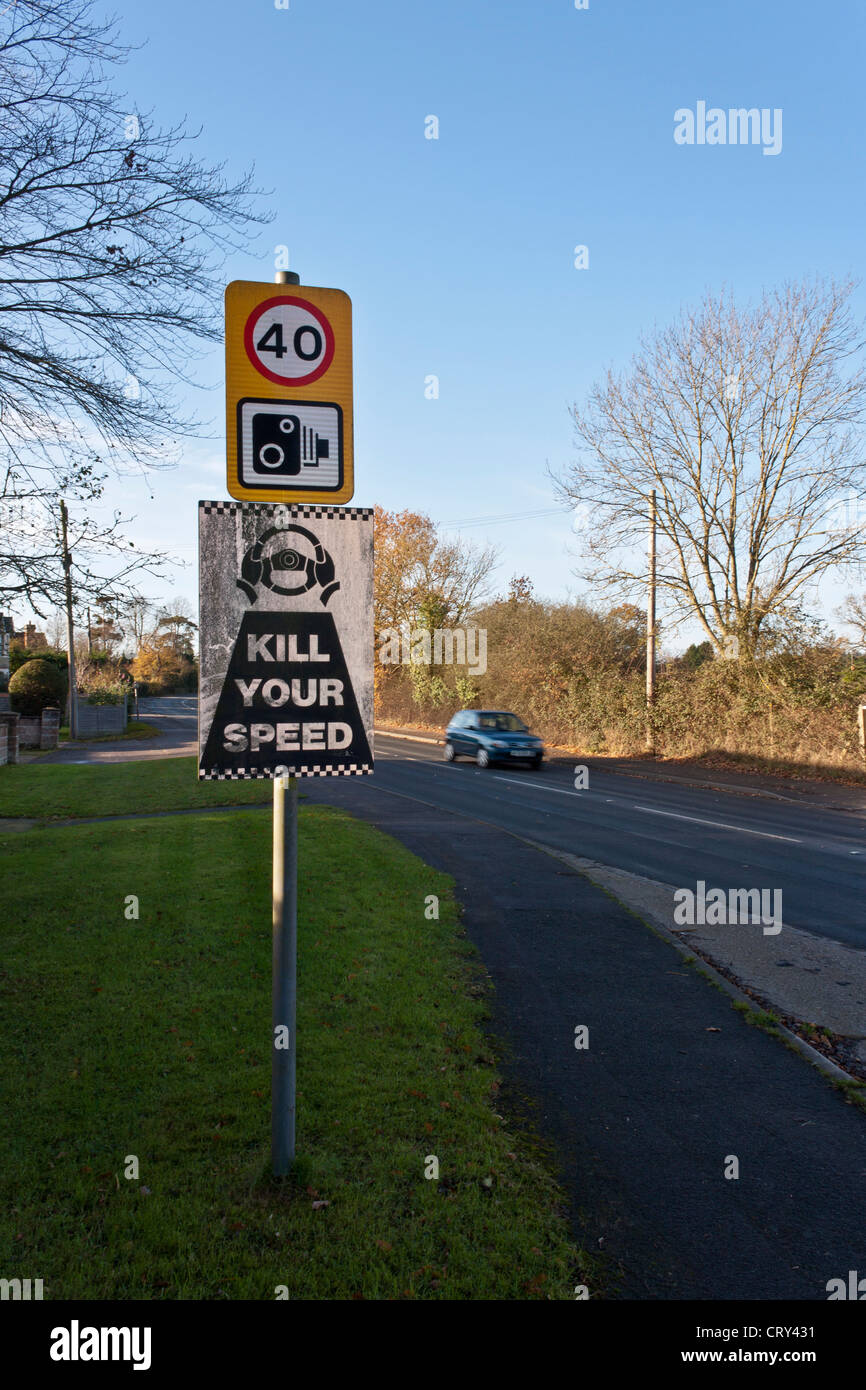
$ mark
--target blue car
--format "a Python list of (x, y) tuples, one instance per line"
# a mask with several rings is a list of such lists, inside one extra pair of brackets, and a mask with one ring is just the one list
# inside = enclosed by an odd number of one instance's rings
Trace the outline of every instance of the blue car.
[(543, 741), (531, 733), (525, 723), (511, 712), (464, 709), (455, 714), (445, 732), (444, 760), (452, 762), (461, 756), (472, 757), (481, 769), (497, 762), (529, 761), (535, 768), (541, 768), (544, 752)]

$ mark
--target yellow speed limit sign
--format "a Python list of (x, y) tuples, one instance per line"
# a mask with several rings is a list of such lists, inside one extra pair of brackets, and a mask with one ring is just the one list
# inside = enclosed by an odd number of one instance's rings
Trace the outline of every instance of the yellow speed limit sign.
[(351, 301), (343, 291), (328, 288), (235, 281), (227, 286), (225, 300), (227, 487), (232, 498), (264, 502), (295, 501), (348, 503), (354, 492)]

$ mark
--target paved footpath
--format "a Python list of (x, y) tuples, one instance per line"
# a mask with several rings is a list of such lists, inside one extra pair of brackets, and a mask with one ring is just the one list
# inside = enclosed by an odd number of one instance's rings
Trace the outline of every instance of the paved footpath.
[[(687, 966), (674, 949), (588, 879), (500, 830), (363, 784), (309, 779), (303, 789), (309, 799), (339, 805), (391, 834), (430, 864), (454, 876), (468, 934), (478, 947), (496, 988), (492, 1031), (506, 1043), (505, 1072), (509, 1100), (519, 1107), (528, 1099), (532, 1122), (555, 1146), (565, 1186), (572, 1197), (576, 1239), (587, 1249), (610, 1257), (613, 1295), (632, 1299), (827, 1300), (826, 1282), (856, 1269), (866, 1276), (866, 1114), (850, 1104), (806, 1061), (743, 1020), (725, 996)], [(574, 1048), (575, 1027), (589, 1026), (589, 1050)], [(724, 1178), (733, 1156), (739, 1163), (739, 1179)]]

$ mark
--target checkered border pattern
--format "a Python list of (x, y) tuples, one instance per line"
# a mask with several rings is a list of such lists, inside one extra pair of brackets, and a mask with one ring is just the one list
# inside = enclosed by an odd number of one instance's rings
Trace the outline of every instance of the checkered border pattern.
[[(332, 777), (372, 774), (374, 769), (372, 763), (361, 763), (340, 767), (323, 767), (319, 765), (310, 766), (304, 765), (294, 768), (288, 767), (288, 776), (309, 776)], [(232, 770), (222, 770), (216, 769), (206, 770), (199, 768), (199, 780), (248, 780), (252, 779), (271, 780), (274, 776), (274, 771), (265, 769), (249, 769), (239, 768)]]
[(217, 501), (201, 501), (199, 505), (206, 515), (215, 514), (229, 514), (246, 511), (276, 515), (278, 507), (289, 512), (292, 516), (310, 519), (333, 519), (366, 520), (373, 519), (375, 509), (360, 507), (345, 507), (295, 503), (263, 503), (215, 500)]

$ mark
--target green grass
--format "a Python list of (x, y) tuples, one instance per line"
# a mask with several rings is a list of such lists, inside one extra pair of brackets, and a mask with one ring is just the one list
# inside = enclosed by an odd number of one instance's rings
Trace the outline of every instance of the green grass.
[(845, 1096), (847, 1101), (866, 1112), (866, 1084), (855, 1080), (835, 1080), (832, 1084)]
[(35, 762), (0, 768), (0, 817), (26, 817), (38, 819), (65, 819), (229, 805), (262, 804), (272, 801), (272, 784), (260, 780), (238, 781), (198, 781), (196, 757), (186, 757), (76, 766)]
[[(486, 978), (461, 932), (449, 881), (384, 835), (329, 808), (301, 808), (300, 819), (298, 1078), (298, 1163), (288, 1180), (270, 1176), (270, 817), (244, 813), (36, 830), (0, 838), (0, 863), (6, 865), (0, 979), (3, 1063), (0, 1085), (0, 1267), (5, 1278), (42, 1278), (50, 1299), (272, 1299), (283, 1284), (292, 1299), (568, 1299), (578, 1281), (597, 1289), (592, 1265), (571, 1246), (559, 1192), (529, 1135), (515, 1132), (497, 1114), (498, 1077), (484, 1032)], [(59, 806), (59, 773), (75, 783), (76, 809), (91, 796), (93, 773), (120, 791), (112, 768), (45, 768)], [(425, 920), (424, 900), (439, 895), (440, 920)], [(428, 1154), (440, 1161), (439, 1182), (423, 1177)], [(126, 920), (125, 900), (135, 894), (140, 919)], [(134, 780), (150, 766), (126, 763), (122, 775)], [(139, 1161), (138, 1179), (124, 1176), (129, 1154)]]
[(754, 1026), (758, 1028), (772, 1036), (782, 1036), (779, 1030), (780, 1018), (775, 1013), (755, 1008), (743, 1001), (734, 1001), (732, 1006), (750, 1026)]
[[(157, 726), (140, 720), (130, 719), (127, 724), (126, 730), (121, 733), (110, 733), (87, 736), (81, 736), (75, 741), (89, 744), (98, 742), (149, 739), (159, 736), (160, 731)], [(62, 725), (59, 731), (59, 738), (61, 742), (70, 740), (70, 731), (68, 725)]]

